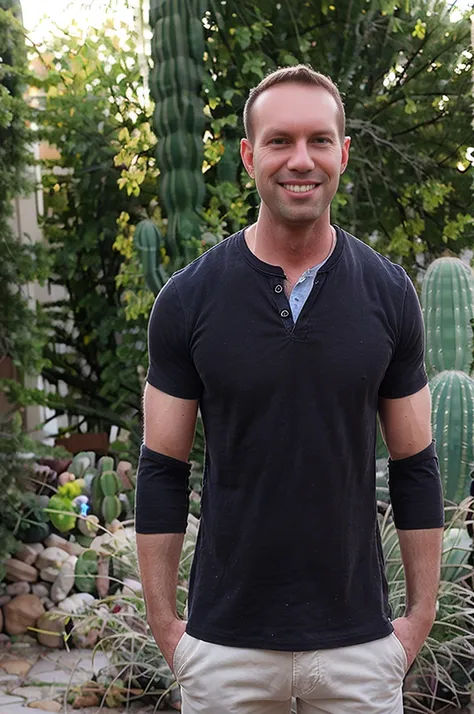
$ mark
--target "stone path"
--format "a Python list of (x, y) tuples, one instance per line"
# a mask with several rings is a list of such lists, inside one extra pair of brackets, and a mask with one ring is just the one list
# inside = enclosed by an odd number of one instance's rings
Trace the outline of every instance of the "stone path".
[[(0, 648), (0, 714), (44, 714), (44, 712), (55, 712), (67, 714), (117, 714), (153, 714), (154, 706), (133, 702), (127, 711), (125, 704), (116, 709), (93, 706), (85, 708), (74, 709), (67, 701), (66, 692), (70, 687), (79, 685), (91, 679), (92, 675), (107, 667), (109, 663), (105, 654), (97, 651), (94, 656), (91, 650), (73, 650), (69, 652), (44, 648), (28, 643), (17, 643), (9, 647)], [(168, 710), (166, 714), (176, 714), (176, 710)]]

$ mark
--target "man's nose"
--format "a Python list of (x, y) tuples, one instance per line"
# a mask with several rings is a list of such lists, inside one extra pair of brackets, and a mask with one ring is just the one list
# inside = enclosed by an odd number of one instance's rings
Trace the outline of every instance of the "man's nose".
[(308, 147), (306, 141), (300, 141), (295, 144), (290, 158), (287, 163), (288, 168), (291, 170), (297, 171), (301, 173), (314, 169), (315, 164), (308, 150)]

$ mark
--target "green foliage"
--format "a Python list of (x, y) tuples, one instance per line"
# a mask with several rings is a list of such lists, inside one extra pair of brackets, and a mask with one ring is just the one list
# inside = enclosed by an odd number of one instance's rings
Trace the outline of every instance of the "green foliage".
[[(134, 196), (121, 191), (118, 184), (123, 168), (113, 163), (124, 131), (131, 137), (138, 118), (144, 115), (140, 73), (132, 33), (127, 44), (120, 44), (117, 33), (126, 31), (123, 26), (116, 30), (109, 21), (103, 28), (84, 37), (75, 25), (67, 32), (59, 32), (47, 47), (40, 48), (44, 75), (35, 79), (35, 86), (44, 94), (35, 115), (40, 137), (58, 150), (58, 157), (43, 162), (43, 183), (45, 194), (45, 210), (42, 228), (53, 258), (50, 281), (64, 290), (64, 298), (48, 304), (46, 308), (49, 325), (49, 341), (42, 354), (50, 363), (41, 373), (48, 383), (56, 386), (64, 382), (69, 390), (67, 396), (35, 394), (36, 402), (54, 409), (56, 413), (74, 417), (90, 431), (108, 431), (113, 424), (128, 431), (136, 450), (141, 439), (141, 381), (146, 362), (146, 318), (139, 314), (132, 322), (126, 319), (123, 287), (116, 281), (124, 257), (114, 246), (118, 231), (118, 220), (122, 213), (132, 214), (140, 208)], [(16, 392), (17, 399), (27, 396)]]
[(23, 444), (21, 434), (21, 418), (18, 412), (8, 421), (0, 423), (0, 511), (2, 515), (0, 523), (0, 582), (4, 576), (4, 561), (16, 548), (16, 540), (15, 535), (18, 529), (19, 523), (18, 515), (21, 507), (21, 486), (25, 476), (25, 461), (18, 455)]
[(430, 382), (430, 387), (432, 398), (432, 418), (433, 432), (440, 464), (444, 495), (447, 500), (458, 503), (468, 496), (471, 479), (470, 475), (474, 466), (474, 380), (462, 371), (445, 371), (434, 377)]
[[(432, 7), (420, 2), (404, 5), (344, 1), (327, 6), (316, 3), (304, 3), (295, 14), (288, 2), (280, 5), (259, 4), (258, 9), (239, 3), (239, 13), (235, 13), (233, 4), (211, 4), (207, 44), (209, 80), (207, 84), (212, 141), (219, 141), (227, 148), (241, 133), (241, 125), (236, 131), (216, 124), (228, 115), (240, 115), (249, 88), (267, 72), (279, 65), (302, 61), (333, 77), (344, 95), (347, 118), (347, 133), (353, 137), (351, 158), (333, 209), (333, 218), (360, 238), (372, 241), (377, 249), (415, 271), (418, 253), (424, 252), (428, 259), (439, 255), (447, 243), (456, 252), (471, 243), (469, 209), (472, 205), (471, 182), (464, 172), (467, 166), (466, 153), (470, 134), (470, 72), (473, 55), (467, 50), (470, 30), (468, 16), (456, 23), (450, 23), (447, 6), (439, 2)], [(465, 218), (464, 233), (459, 222), (457, 232), (447, 237), (446, 228), (460, 214)], [(211, 173), (206, 176), (208, 183), (214, 183)], [(241, 181), (245, 187), (249, 179), (245, 175)], [(246, 33), (238, 32), (239, 26), (245, 26)], [(252, 62), (250, 55), (259, 59), (260, 63)], [(231, 90), (224, 102), (224, 92)]]
[[(205, 70), (202, 87), (188, 102), (193, 106), (204, 100), (204, 160), (202, 166), (207, 190), (202, 209), (201, 241), (203, 250), (256, 219), (259, 202), (254, 183), (240, 165), (239, 141), (243, 133), (242, 110), (250, 88), (277, 66), (306, 62), (336, 80), (345, 101), (348, 133), (352, 138), (351, 158), (332, 207), (332, 219), (404, 266), (415, 277), (421, 264), (429, 263), (447, 248), (455, 254), (472, 244), (472, 194), (467, 150), (471, 140), (470, 75), (473, 55), (469, 49), (470, 25), (468, 16), (451, 23), (448, 7), (441, 1), (429, 7), (419, 0), (414, 3), (343, 1), (332, 4), (310, 2), (300, 5), (296, 14), (290, 3), (223, 3), (209, 2), (204, 16)], [(149, 314), (152, 297), (137, 274), (138, 254), (132, 240), (136, 217), (130, 214), (124, 217), (120, 283), (126, 290), (128, 315)], [(170, 167), (155, 160), (157, 139), (151, 134), (149, 120), (138, 121), (133, 136), (119, 155), (126, 155), (128, 166), (139, 166), (141, 176), (153, 175), (162, 197), (160, 169), (166, 173)], [(179, 126), (185, 126), (185, 112), (156, 96), (155, 129), (160, 140)], [(141, 188), (137, 195), (148, 217), (155, 222), (163, 238), (166, 234), (169, 207), (148, 201)], [(154, 62), (174, 57), (169, 51), (178, 34), (156, 34), (153, 46)], [(172, 17), (171, 4), (159, 4), (160, 29)], [(179, 53), (191, 53), (192, 41), (179, 35)], [(137, 189), (132, 179), (124, 175), (122, 185), (128, 192)], [(162, 247), (161, 264), (168, 274), (167, 251)], [(156, 9), (152, 27), (159, 17)], [(162, 116), (169, 122), (161, 127)]]
[(13, 199), (27, 191), (31, 186), (27, 176), (27, 166), (32, 163), (30, 148), (32, 133), (28, 125), (31, 115), (23, 96), (27, 79), (27, 67), (23, 28), (19, 19), (19, 3), (3, 1), (0, 6), (0, 250), (2, 257), (0, 264), (0, 357), (8, 355), (19, 369), (31, 372), (37, 371), (44, 363), (42, 347), (45, 338), (43, 314), (39, 307), (35, 310), (29, 304), (25, 285), (32, 280), (44, 281), (48, 273), (48, 264), (46, 252), (42, 246), (27, 243), (27, 236), (16, 236), (10, 222), (13, 211)]
[(473, 342), (470, 322), (474, 317), (474, 275), (470, 267), (460, 260), (452, 257), (445, 257), (436, 260), (430, 265), (425, 275), (422, 286), (422, 303), (425, 323), (426, 361), (427, 370), (430, 376), (446, 370), (459, 370), (469, 373), (472, 356)]

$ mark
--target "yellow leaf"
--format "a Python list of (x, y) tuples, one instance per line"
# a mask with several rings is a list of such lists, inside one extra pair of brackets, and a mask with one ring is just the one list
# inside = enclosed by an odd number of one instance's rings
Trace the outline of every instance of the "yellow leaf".
[(71, 117), (74, 116), (75, 112), (75, 108), (74, 107), (70, 107), (72, 108), (70, 109), (69, 114)]

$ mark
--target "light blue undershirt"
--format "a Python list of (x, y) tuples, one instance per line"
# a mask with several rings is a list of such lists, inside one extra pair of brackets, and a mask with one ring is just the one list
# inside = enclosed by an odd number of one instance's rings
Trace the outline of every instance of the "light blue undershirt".
[(305, 303), (309, 296), (314, 285), (315, 278), (318, 271), (326, 262), (328, 260), (329, 256), (319, 264), (308, 269), (303, 273), (294, 287), (290, 295), (289, 302), (293, 318), (295, 324)]

